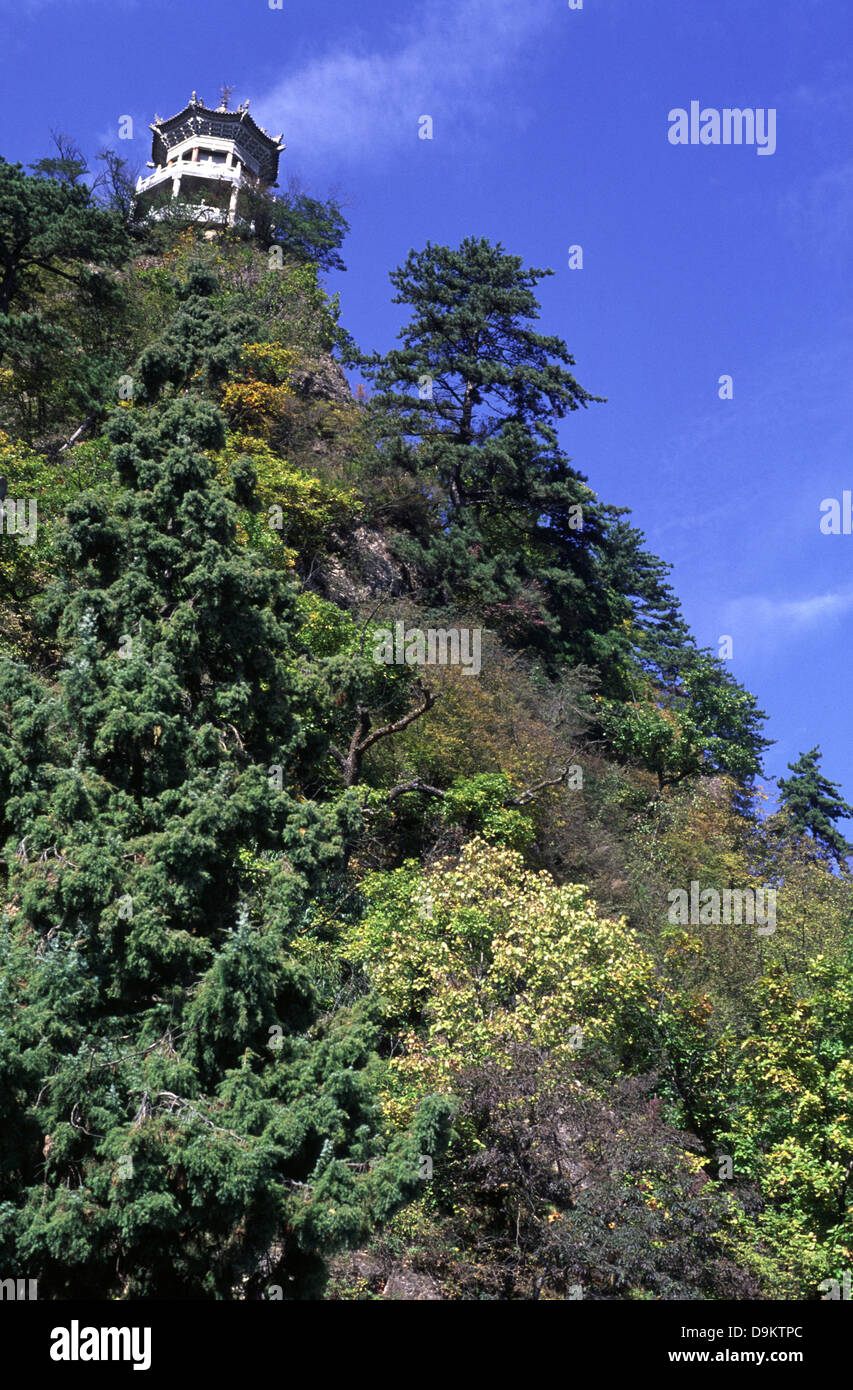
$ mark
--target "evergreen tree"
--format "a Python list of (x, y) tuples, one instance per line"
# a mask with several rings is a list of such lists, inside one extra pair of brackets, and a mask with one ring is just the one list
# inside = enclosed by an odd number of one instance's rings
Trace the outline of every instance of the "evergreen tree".
[(819, 745), (806, 753), (802, 753), (795, 762), (787, 765), (793, 776), (778, 780), (781, 808), (787, 812), (796, 828), (813, 839), (823, 854), (843, 864), (852, 850), (834, 824), (839, 819), (853, 818), (853, 808), (841, 798), (839, 786), (823, 776), (820, 770), (821, 755)]
[(572, 375), (574, 360), (562, 339), (536, 332), (539, 307), (534, 288), (550, 271), (524, 268), (521, 259), (484, 239), (466, 239), (457, 250), (429, 244), (391, 274), (396, 303), (411, 304), (414, 314), (400, 335), (401, 346), (383, 357), (359, 359), (378, 389), (372, 408), (388, 462), (414, 473), (437, 506), (437, 514), (397, 546), (403, 557), (416, 564), (428, 599), (439, 606), (476, 604), (503, 637), (537, 648), (550, 660), (569, 659), (599, 667), (607, 686), (624, 694), (624, 671), (633, 654), (629, 625), (672, 625), (677, 605), (660, 562), (642, 552), (642, 534), (622, 521), (625, 510), (603, 505), (561, 450), (555, 426), (566, 415), (597, 400)]
[[(96, 206), (89, 188), (74, 175), (73, 161), (52, 159), (39, 162), (34, 175), (28, 175), (20, 164), (11, 164), (0, 158), (0, 316), (9, 316), (16, 301), (25, 306), (29, 294), (39, 282), (41, 272), (84, 286), (92, 278), (91, 264), (119, 265), (128, 253), (128, 242), (119, 217), (113, 212)], [(4, 333), (10, 333), (14, 325), (0, 321)], [(58, 177), (65, 168), (66, 177)], [(0, 350), (6, 346), (0, 339)]]
[(437, 1152), (447, 1133), (448, 1103), (428, 1101), (410, 1130), (385, 1147), (369, 1066), (379, 1030), (368, 1001), (328, 1019), (317, 1018), (311, 980), (292, 950), (360, 818), (352, 793), (322, 807), (305, 798), (301, 783), (325, 747), (311, 674), (294, 659), (294, 596), (290, 582), (235, 545), (236, 500), (252, 499), (249, 465), (233, 471), (230, 493), (217, 480), (216, 453), (224, 443), (224, 419), (202, 390), (221, 371), (236, 324), (215, 320), (209, 280), (194, 279), (168, 332), (136, 368), (155, 404), (119, 407), (107, 424), (113, 462), (124, 489), (113, 508), (94, 492), (69, 503), (60, 552), (61, 575), (45, 600), (44, 624), (66, 658), (55, 680), (8, 661), (0, 671), (2, 832), (8, 876), (2, 950), (8, 965), (0, 989), (0, 1260), (38, 1280), (42, 1297), (307, 1297), (322, 1284), (324, 1253), (358, 1239), (418, 1187), (418, 1154)]
[(36, 408), (27, 407), (29, 435), (44, 429), (52, 416), (62, 418), (71, 410), (87, 414), (100, 410), (115, 374), (108, 345), (89, 343), (85, 317), (80, 326), (81, 344), (69, 322), (69, 300), (93, 320), (108, 319), (122, 293), (103, 269), (122, 265), (129, 253), (129, 240), (119, 212), (98, 206), (83, 179), (86, 164), (67, 142), (55, 157), (39, 161), (30, 175), (19, 165), (0, 160), (0, 363), (13, 370), (26, 398), (35, 400)]

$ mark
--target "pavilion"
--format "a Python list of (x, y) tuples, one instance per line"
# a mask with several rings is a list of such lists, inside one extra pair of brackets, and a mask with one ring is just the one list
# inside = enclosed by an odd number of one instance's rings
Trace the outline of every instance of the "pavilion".
[(285, 149), (281, 134), (273, 138), (250, 117), (248, 99), (233, 111), (228, 108), (228, 92), (225, 88), (220, 106), (212, 110), (193, 91), (189, 104), (169, 119), (156, 118), (149, 128), (153, 131), (151, 175), (137, 180), (136, 192), (137, 206), (154, 219), (165, 215), (164, 208), (185, 200), (193, 220), (233, 226), (241, 217), (241, 190), (277, 187), (279, 154)]

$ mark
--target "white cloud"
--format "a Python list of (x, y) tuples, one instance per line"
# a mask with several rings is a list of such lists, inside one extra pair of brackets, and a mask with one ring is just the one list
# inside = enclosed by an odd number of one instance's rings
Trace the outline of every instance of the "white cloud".
[(253, 102), (253, 114), (272, 134), (282, 129), (291, 154), (326, 162), (381, 161), (396, 150), (417, 142), (418, 118), (425, 113), (434, 117), (437, 139), (442, 121), (461, 117), (476, 124), (502, 113), (493, 93), (496, 81), (517, 59), (522, 46), (554, 19), (554, 9), (544, 0), (449, 0), (423, 8), (400, 30), (397, 45), (390, 49), (340, 47), (329, 51), (286, 76), (261, 99)]
[(777, 599), (756, 595), (733, 600), (726, 607), (726, 621), (732, 631), (745, 629), (754, 637), (765, 636), (769, 638), (785, 633), (803, 633), (843, 617), (853, 609), (853, 591), (843, 592), (832, 592), (800, 599)]

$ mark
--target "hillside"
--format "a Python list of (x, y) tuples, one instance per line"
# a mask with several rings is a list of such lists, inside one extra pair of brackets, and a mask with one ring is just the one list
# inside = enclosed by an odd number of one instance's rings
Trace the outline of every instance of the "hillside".
[(793, 766), (776, 815), (765, 814), (763, 713), (720, 656), (696, 646), (661, 561), (621, 506), (603, 500), (562, 449), (575, 411), (608, 407), (581, 385), (583, 349), (540, 320), (536, 289), (546, 272), (482, 238), (412, 251), (390, 283), (408, 318), (397, 343), (374, 355), (354, 344), (321, 277), (339, 258), (346, 225), (338, 206), (295, 195), (268, 204), (263, 234), (135, 222), (120, 174), (96, 197), (69, 152), (30, 172), (0, 161), (0, 465), (7, 487), (0, 549), (3, 899), (0, 1017), (0, 1266), (28, 1270), (45, 1298), (592, 1300), (820, 1299), (853, 1261), (853, 895), (837, 819), (849, 813), (812, 749)]

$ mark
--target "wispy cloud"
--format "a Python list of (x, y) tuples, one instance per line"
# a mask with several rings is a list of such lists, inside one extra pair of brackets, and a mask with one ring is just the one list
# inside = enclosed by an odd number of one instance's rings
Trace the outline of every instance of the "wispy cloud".
[(499, 111), (495, 83), (518, 58), (524, 46), (554, 20), (554, 9), (546, 0), (466, 0), (417, 7), (414, 18), (398, 30), (397, 43), (391, 48), (340, 46), (329, 51), (286, 76), (252, 107), (269, 131), (283, 130), (290, 149), (328, 163), (379, 162), (417, 139), (419, 116), (431, 114), (438, 130), (442, 121), (463, 118), (479, 124)]
[(849, 60), (842, 58), (826, 66), (820, 83), (802, 83), (789, 95), (789, 108), (800, 129), (805, 143), (811, 141), (812, 149), (808, 156), (802, 156), (809, 174), (793, 184), (781, 201), (781, 212), (792, 235), (814, 252), (827, 256), (846, 251), (853, 232), (853, 161), (849, 157), (848, 125), (853, 89)]
[(781, 599), (758, 595), (746, 596), (729, 602), (725, 609), (725, 618), (730, 631), (748, 635), (750, 640), (758, 642), (762, 639), (773, 644), (783, 635), (804, 635), (843, 618), (853, 611), (853, 590), (831, 592), (798, 599)]
[(834, 167), (824, 169), (804, 186), (790, 190), (782, 205), (782, 211), (794, 233), (800, 241), (818, 249), (826, 256), (846, 249), (853, 232), (853, 159)]

